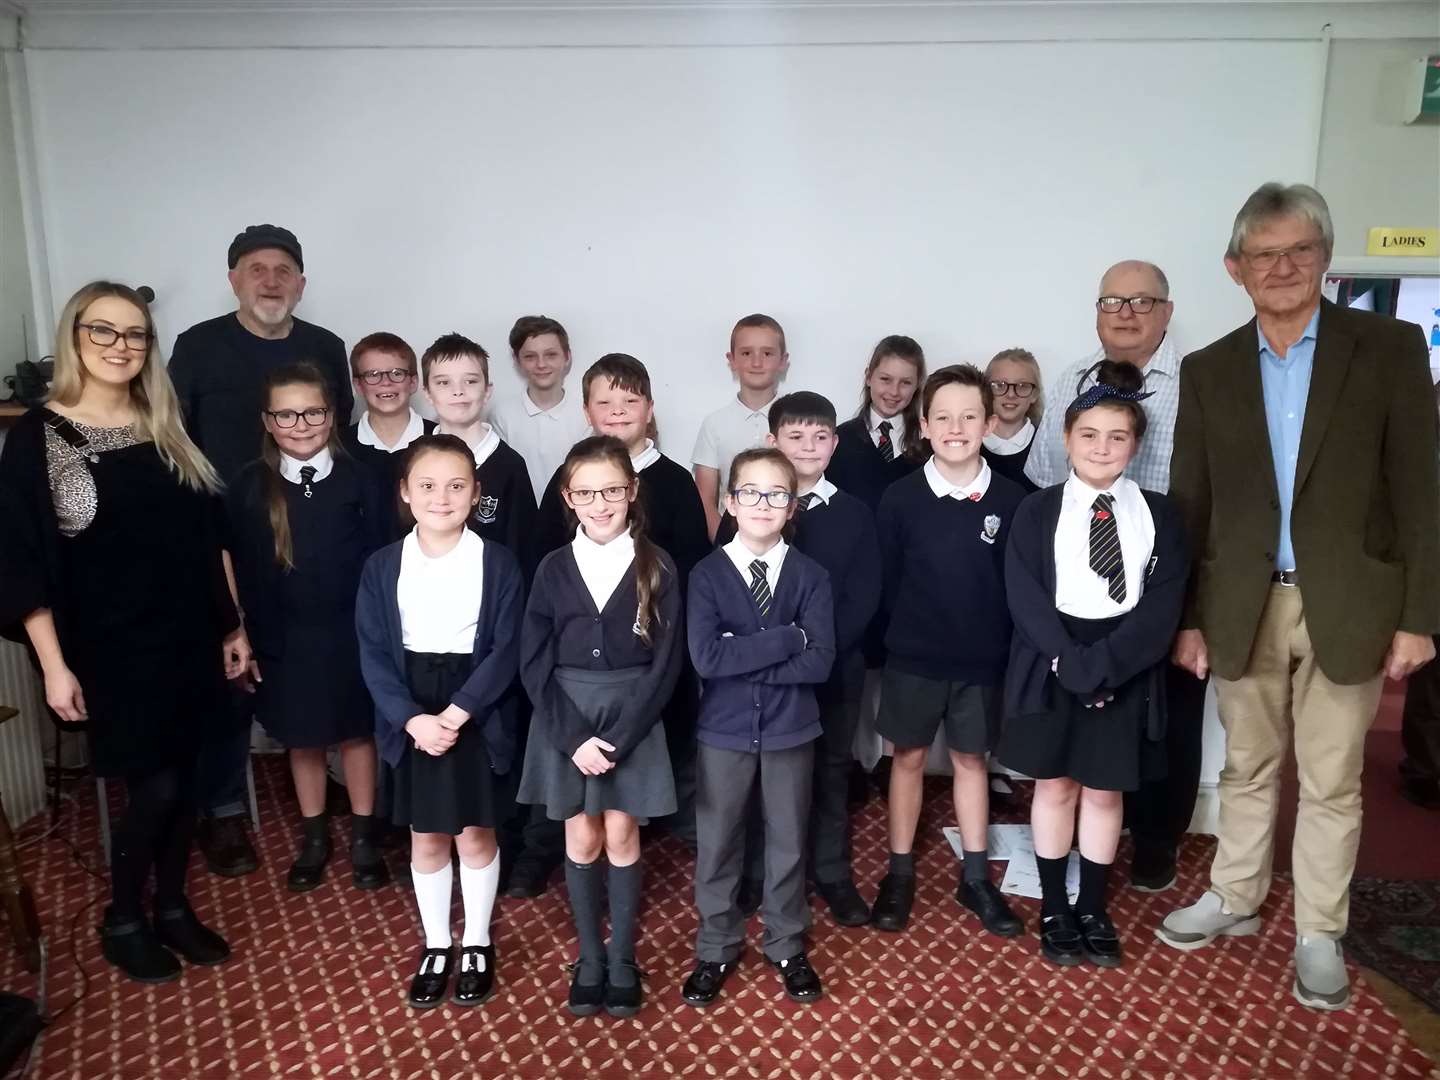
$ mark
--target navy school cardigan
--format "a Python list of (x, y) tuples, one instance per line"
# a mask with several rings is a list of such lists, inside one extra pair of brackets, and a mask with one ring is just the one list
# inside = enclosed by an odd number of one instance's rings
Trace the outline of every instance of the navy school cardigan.
[[(1143, 490), (1157, 530), (1140, 600), (1108, 636), (1091, 644), (1080, 644), (1070, 637), (1055, 606), (1056, 578), (1054, 544), (1064, 493), (1064, 483), (1028, 495), (1015, 514), (1005, 555), (1006, 591), (1014, 626), (1005, 684), (1006, 711), (1013, 716), (1047, 711), (1045, 688), (1053, 660), (1058, 658), (1057, 679), (1066, 692), (1088, 698), (1103, 689), (1115, 689), (1164, 662), (1170, 653), (1182, 610), (1190, 569), (1184, 528), (1175, 506), (1165, 495)], [(1163, 695), (1151, 694), (1150, 738), (1158, 738), (1164, 728)]]
[(819, 564), (792, 546), (787, 550), (768, 615), (762, 622), (748, 584), (724, 550), (713, 551), (694, 568), (689, 581), (687, 633), (690, 654), (696, 671), (704, 681), (697, 731), (697, 740), (716, 747), (747, 752), (788, 749), (809, 742), (822, 733), (814, 687), (828, 678), (835, 656), (835, 625), (829, 576)]
[[(500, 544), (483, 540), (483, 590), (473, 650), (474, 670), (452, 701), (471, 715), (468, 722), (482, 724), (494, 772), (508, 772), (516, 753), (518, 714), (517, 672), (523, 605), (523, 581), (517, 556)], [(426, 711), (414, 701), (406, 680), (403, 638), (398, 603), (398, 589), (403, 541), (397, 541), (371, 555), (364, 568), (357, 597), (356, 622), (360, 646), (362, 673), (376, 706), (376, 742), (384, 761), (396, 767), (405, 753), (407, 720)]]

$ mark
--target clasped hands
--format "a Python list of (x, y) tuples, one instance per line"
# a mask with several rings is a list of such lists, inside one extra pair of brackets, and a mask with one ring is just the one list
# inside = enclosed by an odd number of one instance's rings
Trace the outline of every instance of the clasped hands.
[(433, 756), (441, 756), (454, 746), (461, 728), (470, 719), (470, 714), (452, 703), (438, 714), (418, 714), (406, 722), (405, 729), (412, 739), (416, 748)]

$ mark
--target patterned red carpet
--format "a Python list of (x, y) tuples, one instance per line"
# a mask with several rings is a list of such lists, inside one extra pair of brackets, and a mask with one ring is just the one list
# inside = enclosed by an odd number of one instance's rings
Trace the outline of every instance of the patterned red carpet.
[[(1185, 956), (1158, 944), (1150, 930), (1170, 907), (1199, 893), (1211, 846), (1198, 840), (1187, 849), (1180, 888), (1156, 898), (1118, 889), (1112, 909), (1130, 950), (1125, 968), (1058, 970), (1039, 959), (1033, 935), (1007, 944), (983, 934), (953, 900), (954, 863), (939, 831), (950, 813), (942, 791), (929, 795), (916, 917), (906, 935), (837, 929), (817, 907), (811, 954), (828, 990), (818, 1006), (797, 1006), (780, 997), (778, 978), (753, 948), (717, 1005), (703, 1013), (680, 1004), (677, 988), (689, 970), (693, 929), (688, 854), (668, 840), (651, 846), (640, 960), (649, 973), (647, 1006), (635, 1020), (573, 1019), (562, 1011), (572, 945), (562, 889), (534, 901), (500, 901), (495, 929), (502, 985), (494, 1000), (474, 1010), (411, 1011), (402, 1001), (419, 941), (410, 893), (398, 885), (368, 895), (350, 889), (341, 858), (320, 890), (298, 898), (283, 891), (295, 809), (281, 761), (260, 758), (256, 770), (264, 816), (261, 873), (234, 882), (192, 870), (194, 904), (236, 949), (232, 963), (216, 969), (190, 969), (180, 982), (150, 989), (121, 979), (102, 961), (93, 931), (102, 884), (79, 868), (61, 838), (68, 836), (93, 863), (99, 861), (93, 802), (81, 801), (57, 834), (29, 845), (21, 854), (51, 939), (50, 1008), (56, 1011), (84, 988), (71, 955), (70, 928), (77, 925), (79, 961), (90, 978), (88, 994), (45, 1034), (30, 1076), (43, 1079), (275, 1077), (373, 1078), (658, 1077), (728, 1078), (1151, 1077), (1399, 1077), (1440, 1077), (1373, 993), (1360, 982), (1350, 1010), (1326, 1015), (1303, 1009), (1290, 998), (1290, 889), (1278, 886), (1267, 907), (1265, 934)], [(872, 801), (858, 817), (862, 890), (872, 894), (884, 848), (883, 805)], [(4, 948), (0, 987), (33, 994), (33, 982)], [(1032, 927), (1038, 902), (1019, 902)]]

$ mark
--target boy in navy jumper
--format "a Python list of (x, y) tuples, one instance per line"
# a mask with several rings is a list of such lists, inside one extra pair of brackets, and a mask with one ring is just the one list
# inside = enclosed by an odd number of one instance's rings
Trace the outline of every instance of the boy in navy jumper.
[[(860, 499), (838, 490), (824, 475), (836, 445), (836, 415), (832, 402), (817, 393), (802, 391), (781, 396), (769, 409), (770, 444), (783, 452), (797, 471), (797, 492), (793, 545), (819, 563), (830, 575), (836, 623), (836, 659), (830, 678), (816, 689), (822, 733), (816, 745), (810, 823), (809, 866), (817, 890), (840, 925), (857, 926), (869, 923), (870, 909), (855, 887), (851, 863), (850, 825), (847, 798), (864, 676), (863, 638), (881, 600), (882, 573), (878, 540), (872, 513)], [(763, 826), (757, 813), (749, 821), (745, 876), (741, 889), (741, 907), (752, 911), (762, 891), (764, 860)], [(716, 536), (721, 546), (735, 538), (736, 520), (727, 512)]]
[(737, 539), (703, 559), (690, 575), (687, 621), (689, 647), (696, 671), (705, 681), (698, 724), (696, 901), (700, 916), (696, 967), (681, 990), (686, 1003), (701, 1007), (712, 1004), (742, 951), (746, 923), (736, 899), (744, 860), (745, 821), (752, 787), (758, 783), (766, 836), (766, 875), (761, 910), (765, 926), (763, 952), (781, 973), (787, 997), (808, 1003), (821, 997), (821, 983), (805, 956), (805, 932), (809, 924), (804, 861), (814, 749), (821, 728), (814, 687), (828, 678), (834, 659), (834, 615), (828, 573), (815, 561), (788, 546), (781, 535), (795, 510), (796, 473), (789, 461), (773, 448), (742, 452), (731, 467), (727, 509), (737, 520)]
[(912, 847), (922, 805), (924, 764), (931, 743), (943, 723), (953, 771), (953, 798), (963, 841), (964, 866), (956, 900), (977, 914), (990, 932), (1009, 937), (1024, 929), (988, 877), (988, 784), (985, 759), (998, 734), (999, 702), (1012, 629), (1004, 585), (1004, 549), (1011, 520), (1025, 493), (1017, 484), (993, 473), (980, 454), (984, 438), (995, 426), (992, 389), (982, 373), (972, 365), (955, 365), (935, 371), (924, 384), (922, 429), (933, 451), (925, 467), (889, 487), (876, 514), (885, 571), (886, 650), (877, 732), (895, 744), (889, 799), (890, 864), (874, 906), (873, 923), (881, 929), (897, 931), (906, 926), (916, 891)]

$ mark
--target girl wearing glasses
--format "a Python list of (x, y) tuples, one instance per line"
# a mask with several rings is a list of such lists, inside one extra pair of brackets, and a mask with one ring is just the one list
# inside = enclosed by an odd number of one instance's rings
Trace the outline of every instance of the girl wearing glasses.
[(1022, 348), (1010, 348), (997, 353), (987, 366), (986, 377), (993, 389), (996, 428), (984, 438), (982, 453), (985, 459), (997, 473), (1019, 484), (1028, 493), (1039, 489), (1024, 473), (1037, 427), (1043, 414), (1044, 398), (1039, 364), (1033, 354)]
[[(591, 1015), (603, 1008), (612, 1016), (635, 1015), (643, 996), (635, 960), (635, 939), (642, 880), (639, 824), (676, 812), (676, 797), (661, 712), (674, 690), (682, 659), (681, 595), (675, 565), (648, 537), (643, 503), (637, 501), (638, 478), (625, 444), (611, 436), (592, 436), (573, 446), (559, 470), (558, 481), (576, 531), (572, 543), (546, 556), (536, 572), (521, 634), (520, 675), (534, 707), (518, 799), (544, 807), (550, 820), (565, 821), (565, 874), (580, 947), (567, 1005), (574, 1015)], [(607, 885), (612, 941), (604, 946), (602, 892)], [(603, 881), (599, 861), (603, 852), (608, 862)]]
[(385, 541), (383, 493), (373, 475), (340, 449), (329, 383), (318, 367), (304, 362), (276, 368), (265, 379), (262, 457), (242, 470), (227, 493), (236, 579), (255, 658), (252, 664), (258, 719), (286, 749), (302, 818), (298, 853), (286, 876), (290, 892), (307, 892), (321, 884), (332, 850), (326, 806), (327, 749), (337, 747), (351, 806), (351, 880), (358, 889), (376, 888), (389, 880), (375, 841), (374, 810), (376, 775), (373, 710), (361, 673), (354, 619), (356, 588), (365, 559)]
[[(178, 954), (191, 964), (219, 964), (230, 956), (226, 942), (197, 919), (186, 898), (185, 877), (198, 800), (195, 765), (203, 733), (225, 708), (225, 679), (239, 677), (251, 658), (223, 570), (215, 470), (184, 432), (173, 387), (160, 356), (148, 307), (134, 289), (97, 281), (82, 288), (65, 304), (57, 331), (55, 378), (48, 405), (25, 414), (8, 435), (0, 464), (0, 631), (30, 647), (42, 673), (47, 704), (63, 725), (87, 724), (92, 764), (98, 776), (124, 778), (128, 805), (111, 838), (109, 899), (99, 931), (105, 958), (134, 980), (158, 984), (181, 976)], [(153, 868), (153, 921), (141, 905)]]

